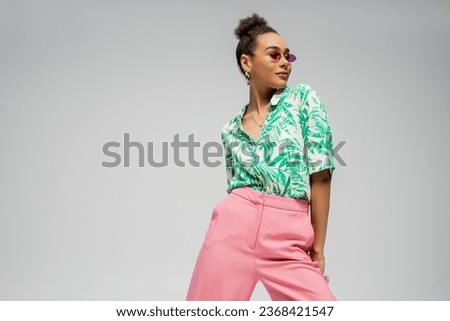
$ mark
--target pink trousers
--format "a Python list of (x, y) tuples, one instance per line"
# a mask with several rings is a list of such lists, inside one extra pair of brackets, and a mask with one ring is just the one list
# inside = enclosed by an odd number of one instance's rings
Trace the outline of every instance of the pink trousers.
[(214, 207), (204, 241), (197, 258), (186, 298), (189, 301), (233, 301), (250, 300), (252, 294), (257, 282), (261, 281), (273, 301), (289, 301), (312, 300), (332, 301), (337, 300), (329, 288), (317, 262), (312, 261), (308, 253), (314, 239), (314, 231), (309, 219), (309, 201), (261, 193), (249, 187), (236, 188)]

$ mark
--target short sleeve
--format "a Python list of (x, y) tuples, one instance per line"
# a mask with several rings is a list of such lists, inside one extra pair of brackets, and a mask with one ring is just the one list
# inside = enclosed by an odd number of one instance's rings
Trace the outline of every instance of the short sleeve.
[(225, 156), (224, 154), (224, 156), (226, 168), (227, 188), (227, 193), (231, 193), (230, 186), (230, 182), (234, 174), (233, 160), (231, 151), (230, 146), (227, 139), (226, 138), (226, 134), (223, 130), (221, 133), (221, 138), (224, 149)]
[(306, 125), (304, 128), (305, 153), (310, 175), (325, 169), (329, 169), (331, 178), (335, 169), (334, 158), (334, 150), (332, 132), (329, 122), (326, 108), (315, 90), (306, 84), (305, 97), (303, 104), (305, 108), (306, 115)]

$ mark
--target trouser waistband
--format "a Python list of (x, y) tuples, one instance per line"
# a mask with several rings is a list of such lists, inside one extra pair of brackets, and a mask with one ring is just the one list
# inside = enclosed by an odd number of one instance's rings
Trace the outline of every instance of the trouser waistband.
[(277, 195), (265, 194), (247, 186), (242, 187), (234, 188), (231, 193), (244, 198), (256, 204), (263, 204), (264, 206), (268, 206), (285, 209), (303, 211), (308, 211), (309, 206), (309, 202), (304, 199), (298, 199), (282, 196)]

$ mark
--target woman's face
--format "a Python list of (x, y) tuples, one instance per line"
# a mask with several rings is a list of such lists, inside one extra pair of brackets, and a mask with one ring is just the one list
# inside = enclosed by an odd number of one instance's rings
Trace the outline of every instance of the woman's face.
[(289, 50), (284, 40), (276, 33), (265, 33), (258, 36), (255, 50), (248, 62), (250, 78), (251, 83), (252, 83), (258, 87), (268, 87), (278, 89), (285, 87), (292, 69), (292, 65), (287, 59), (289, 55)]

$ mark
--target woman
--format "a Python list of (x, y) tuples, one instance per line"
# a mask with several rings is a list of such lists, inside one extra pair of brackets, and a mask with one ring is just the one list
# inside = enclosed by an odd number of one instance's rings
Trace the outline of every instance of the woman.
[(213, 208), (209, 227), (195, 265), (186, 300), (250, 300), (256, 283), (260, 280), (273, 300), (337, 300), (328, 287), (329, 278), (323, 274), (325, 267), (324, 247), (329, 209), (331, 176), (335, 167), (331, 131), (326, 110), (317, 93), (307, 84), (299, 84), (292, 89), (286, 85), (296, 57), (290, 53), (285, 42), (274, 29), (269, 26), (264, 18), (255, 14), (241, 20), (234, 33), (239, 40), (236, 51), (237, 63), (249, 86), (249, 103), (222, 128), (221, 135), (224, 144), (228, 187), (226, 197)]

